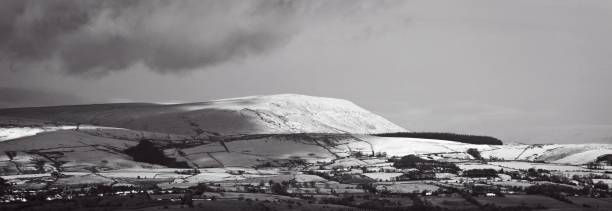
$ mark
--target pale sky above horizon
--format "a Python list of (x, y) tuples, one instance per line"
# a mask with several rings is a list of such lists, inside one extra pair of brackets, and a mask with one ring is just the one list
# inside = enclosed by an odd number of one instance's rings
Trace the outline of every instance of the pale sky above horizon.
[(539, 143), (612, 143), (612, 2), (604, 0), (502, 0), (311, 1), (24, 1), (9, 0), (0, 2), (0, 107), (36, 106), (70, 104), (124, 102), (190, 102), (255, 95), (291, 93), (347, 99), (412, 131), (443, 131), (497, 136), (506, 142)]

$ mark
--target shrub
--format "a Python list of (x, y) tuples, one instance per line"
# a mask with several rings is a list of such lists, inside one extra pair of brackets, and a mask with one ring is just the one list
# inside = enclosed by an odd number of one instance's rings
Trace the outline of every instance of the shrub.
[(282, 195), (288, 195), (287, 191), (287, 187), (278, 183), (274, 183), (271, 187), (271, 191), (275, 194)]
[(467, 153), (476, 159), (481, 160), (483, 159), (479, 151), (475, 148), (469, 148), (467, 151)]

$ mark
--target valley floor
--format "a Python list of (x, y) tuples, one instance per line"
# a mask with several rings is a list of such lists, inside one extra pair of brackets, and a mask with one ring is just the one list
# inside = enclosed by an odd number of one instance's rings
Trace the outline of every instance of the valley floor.
[(0, 140), (0, 210), (186, 210), (205, 207), (217, 210), (611, 210), (612, 168), (604, 157), (612, 153), (612, 145), (598, 144), (563, 145), (479, 145), (439, 140), (346, 134), (299, 133), (295, 134), (263, 134), (212, 136), (195, 136), (161, 133), (87, 125), (38, 125), (28, 122), (6, 126), (0, 134), (6, 138)]
[[(202, 208), (217, 210), (426, 210), (607, 210), (612, 209), (612, 199), (608, 184), (612, 183), (610, 167), (602, 166), (592, 170), (585, 166), (552, 164), (520, 161), (488, 161), (458, 160), (448, 161), (459, 168), (457, 172), (450, 173), (442, 167), (429, 171), (418, 168), (395, 168), (398, 161), (387, 157), (364, 156), (357, 154), (334, 160), (288, 167), (240, 167), (180, 169), (172, 168), (159, 168), (145, 169), (141, 168), (88, 172), (65, 172), (49, 174), (27, 174), (0, 176), (11, 185), (10, 191), (1, 197), (0, 210), (56, 210), (60, 209), (75, 210), (188, 210)], [(557, 195), (544, 191), (535, 193), (536, 187), (556, 187), (564, 193)], [(485, 169), (493, 170), (493, 174), (477, 176), (466, 173)]]

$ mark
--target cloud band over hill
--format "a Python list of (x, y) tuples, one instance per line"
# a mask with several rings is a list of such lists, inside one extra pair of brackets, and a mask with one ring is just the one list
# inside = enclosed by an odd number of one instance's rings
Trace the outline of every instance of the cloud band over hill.
[(268, 52), (287, 42), (299, 28), (303, 18), (309, 14), (317, 14), (316, 18), (329, 14), (337, 14), (360, 7), (363, 2), (353, 1), (300, 1), (278, 0), (244, 1), (194, 1), (190, 0), (172, 1), (142, 1), (138, 0), (120, 1), (78, 1), (68, 0), (34, 1), (8, 0), (0, 3), (0, 62), (13, 70), (32, 69), (30, 64), (38, 64), (45, 68), (57, 68), (71, 74), (86, 74), (103, 75), (109, 72), (124, 70), (134, 64), (142, 63), (152, 70), (163, 73), (182, 72), (204, 68), (248, 56)]
[(0, 53), (3, 63), (8, 63), (13, 68), (20, 68), (31, 63), (48, 62), (72, 74), (89, 73), (103, 73), (121, 70), (140, 62), (158, 72), (184, 71), (228, 61), (236, 58), (268, 51), (281, 44), (290, 36), (295, 7), (293, 3), (288, 1), (66, 1), (29, 1), (12, 0), (2, 3), (0, 19)]

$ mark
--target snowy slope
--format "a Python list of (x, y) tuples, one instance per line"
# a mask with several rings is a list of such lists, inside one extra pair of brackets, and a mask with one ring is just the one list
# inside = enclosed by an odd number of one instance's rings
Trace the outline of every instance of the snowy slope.
[[(612, 153), (612, 145), (597, 144), (553, 145), (475, 145), (448, 141), (424, 139), (383, 137), (364, 135), (332, 134), (285, 134), (257, 136), (231, 137), (222, 143), (218, 141), (199, 141), (188, 144), (178, 144), (183, 137), (179, 136), (166, 136), (156, 133), (150, 133), (121, 129), (82, 129), (78, 131), (70, 130), (47, 131), (26, 137), (0, 142), (0, 174), (13, 174), (34, 169), (37, 160), (46, 160), (46, 168), (53, 170), (52, 163), (63, 162), (62, 169), (69, 171), (86, 171), (87, 167), (94, 166), (104, 169), (140, 168), (148, 166), (155, 168), (162, 167), (136, 162), (123, 152), (126, 148), (136, 145), (141, 138), (152, 139), (170, 142), (174, 140), (174, 144), (167, 145), (164, 149), (167, 156), (186, 162), (193, 167), (205, 168), (210, 167), (255, 167), (265, 165), (281, 166), (299, 160), (313, 163), (319, 161), (329, 162), (333, 160), (341, 161), (356, 151), (360, 151), (365, 154), (384, 152), (391, 156), (402, 156), (410, 154), (416, 154), (435, 159), (458, 159), (465, 160), (473, 158), (466, 153), (469, 148), (477, 148), (484, 158), (500, 158), (506, 161), (541, 161), (552, 163), (581, 165), (594, 160), (599, 156)], [(11, 158), (7, 152), (17, 152)]]
[(140, 103), (108, 104), (30, 108), (0, 109), (0, 116), (18, 117), (50, 121), (78, 123), (175, 134), (200, 135), (256, 134), (267, 133), (349, 133), (360, 134), (394, 132), (401, 132), (406, 130), (377, 115), (370, 112), (346, 100), (290, 94), (281, 95), (256, 96), (212, 101), (199, 103), (165, 105)]
[(491, 146), (491, 150), (482, 151), (481, 155), (486, 158), (493, 157), (505, 160), (541, 161), (552, 163), (571, 164), (576, 165), (594, 161), (600, 156), (608, 154), (612, 154), (612, 145), (608, 144), (556, 144), (532, 145), (516, 144), (518, 145), (513, 145)]
[[(137, 141), (123, 140), (94, 136), (80, 131), (68, 130), (61, 130), (57, 131), (49, 131), (26, 137), (0, 142), (0, 174), (8, 174), (25, 173), (24, 171), (34, 169), (35, 163), (40, 162), (45, 163), (46, 172), (55, 169), (52, 165), (61, 163), (61, 168), (68, 171), (81, 171), (90, 166), (96, 166), (105, 169), (133, 168), (147, 166), (156, 166), (149, 164), (136, 162), (132, 160), (130, 156), (124, 154), (122, 151), (137, 144)], [(9, 156), (9, 152), (15, 153), (15, 156)]]

